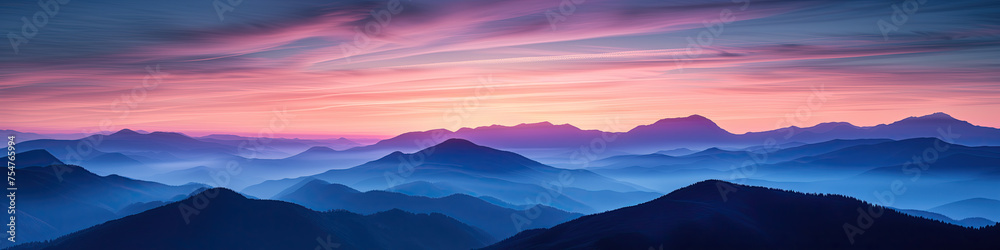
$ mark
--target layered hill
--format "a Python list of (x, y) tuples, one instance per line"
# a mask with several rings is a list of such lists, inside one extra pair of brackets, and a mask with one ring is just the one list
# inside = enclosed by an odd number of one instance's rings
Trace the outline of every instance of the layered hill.
[[(205, 191), (190, 198), (102, 224), (44, 243), (25, 244), (11, 249), (250, 249), (469, 249), (483, 246), (494, 239), (482, 231), (440, 214), (415, 214), (398, 210), (393, 210), (367, 215), (361, 215), (344, 211), (317, 212), (288, 202), (248, 199), (228, 189), (216, 188)], [(196, 202), (206, 202), (188, 222), (182, 219), (178, 209), (184, 204), (190, 206)]]
[(711, 180), (697, 183), (670, 193), (660, 198), (638, 205), (582, 217), (551, 228), (526, 231), (486, 248), (491, 249), (730, 249), (744, 248), (765, 249), (876, 249), (894, 248), (967, 249), (995, 249), (1000, 247), (1000, 225), (977, 230), (906, 215), (891, 209), (880, 207), (843, 196), (806, 194), (759, 187), (745, 186), (721, 181)]

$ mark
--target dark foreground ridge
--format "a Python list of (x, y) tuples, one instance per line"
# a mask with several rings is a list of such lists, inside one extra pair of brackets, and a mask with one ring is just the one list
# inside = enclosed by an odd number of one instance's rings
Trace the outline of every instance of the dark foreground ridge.
[(484, 249), (650, 249), (762, 249), (1000, 249), (1000, 226), (996, 225), (977, 230), (911, 216), (844, 196), (806, 194), (769, 188), (745, 186), (717, 180), (707, 180), (675, 191), (652, 201), (603, 213), (586, 216), (550, 228), (525, 231)]
[[(361, 215), (344, 211), (317, 212), (295, 204), (279, 201), (249, 199), (229, 189), (213, 188), (186, 199), (141, 213), (105, 223), (61, 237), (49, 242), (24, 244), (10, 249), (317, 249), (413, 249), (466, 249), (482, 247), (494, 240), (484, 232), (440, 214), (415, 214), (399, 210), (391, 210), (370, 215)], [(197, 199), (207, 200), (195, 216), (191, 217), (190, 223), (185, 222), (179, 209), (184, 204), (193, 206)]]

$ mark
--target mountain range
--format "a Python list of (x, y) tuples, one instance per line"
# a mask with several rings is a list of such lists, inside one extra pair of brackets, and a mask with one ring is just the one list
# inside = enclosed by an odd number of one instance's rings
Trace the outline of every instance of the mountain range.
[(657, 199), (638, 205), (586, 216), (546, 229), (527, 230), (484, 249), (729, 249), (742, 248), (765, 249), (860, 249), (883, 248), (964, 249), (995, 249), (1000, 247), (1000, 225), (993, 225), (978, 230), (907, 215), (896, 211), (843, 196), (807, 194), (767, 188), (740, 185), (716, 180), (710, 180), (697, 183), (677, 190)]
[[(311, 209), (321, 211), (340, 209), (362, 214), (370, 214), (395, 209), (416, 213), (441, 213), (467, 224), (484, 230), (496, 239), (507, 238), (524, 229), (545, 228), (582, 216), (582, 214), (569, 213), (553, 208), (539, 205), (530, 208), (531, 212), (502, 207), (464, 194), (455, 194), (438, 198), (415, 196), (377, 190), (361, 192), (340, 184), (332, 184), (319, 180), (313, 179), (302, 185), (298, 186), (296, 190), (277, 196), (276, 199), (299, 204)], [(537, 212), (539, 216), (531, 220), (517, 221), (518, 215)]]
[(557, 125), (546, 122), (504, 126), (497, 125), (471, 128), (464, 128), (454, 131), (439, 129), (406, 133), (365, 146), (357, 147), (342, 151), (318, 153), (312, 156), (330, 159), (344, 158), (355, 154), (374, 153), (383, 155), (395, 151), (414, 152), (452, 138), (466, 139), (484, 146), (515, 152), (551, 165), (567, 168), (580, 168), (588, 165), (580, 163), (579, 148), (588, 146), (596, 140), (604, 144), (605, 151), (587, 153), (601, 158), (624, 154), (644, 154), (680, 148), (708, 148), (713, 147), (736, 148), (759, 147), (766, 144), (783, 145), (809, 144), (839, 139), (891, 139), (896, 140), (926, 137), (958, 136), (949, 141), (967, 146), (1000, 145), (1000, 129), (973, 125), (941, 112), (928, 115), (908, 118), (892, 123), (866, 127), (853, 125), (846, 122), (831, 122), (803, 128), (793, 126), (767, 131), (734, 134), (723, 129), (706, 117), (695, 115), (679, 118), (665, 118), (648, 125), (639, 125), (625, 132), (612, 132), (596, 130), (584, 130), (568, 124)]
[[(359, 190), (383, 190), (414, 181), (439, 182), (462, 187), (469, 195), (494, 197), (512, 204), (538, 204), (536, 197), (542, 197), (547, 205), (568, 211), (586, 213), (595, 211), (595, 205), (601, 209), (639, 203), (659, 195), (640, 187), (608, 178), (586, 170), (561, 169), (545, 165), (514, 153), (478, 145), (464, 139), (451, 139), (411, 154), (393, 152), (379, 159), (348, 169), (337, 169), (306, 177), (268, 181), (245, 188), (243, 192), (260, 197), (270, 197), (296, 184), (311, 178), (337, 183), (342, 183)], [(597, 191), (617, 192), (618, 195), (588, 195)], [(569, 196), (565, 189), (573, 189), (578, 195)]]
[(171, 186), (153, 182), (136, 180), (116, 175), (98, 176), (81, 167), (53, 162), (55, 158), (43, 150), (34, 150), (15, 155), (19, 162), (37, 162), (50, 164), (22, 164), (30, 167), (17, 168), (17, 208), (19, 240), (23, 242), (47, 240), (120, 217), (118, 212), (135, 203), (176, 200), (184, 197), (194, 191), (206, 186), (195, 184), (179, 186)]
[[(734, 135), (702, 116), (667, 119), (621, 132), (607, 132), (546, 123), (410, 132), (366, 146), (346, 139), (313, 140), (212, 135), (194, 138), (180, 133), (122, 130), (114, 133), (65, 138), (15, 132), (44, 139), (19, 141), (17, 145), (18, 221), (19, 244), (17, 248), (136, 248), (141, 241), (153, 242), (152, 248), (267, 248), (283, 246), (326, 249), (335, 243), (347, 249), (589, 248), (593, 249), (648, 248), (881, 248), (890, 246), (947, 248), (945, 244), (923, 240), (937, 234), (961, 248), (993, 248), (1000, 194), (1000, 130), (972, 125), (940, 113), (862, 128), (846, 123), (826, 123), (806, 128), (795, 127)], [(873, 227), (862, 227), (856, 207), (864, 211), (881, 211)], [(240, 236), (265, 238), (269, 235), (289, 238), (270, 243), (255, 239), (226, 246), (218, 240), (235, 240)], [(199, 206), (190, 225), (183, 207)], [(277, 225), (272, 228), (252, 227), (250, 223)], [(109, 240), (117, 234), (130, 240)]]
[[(288, 202), (249, 199), (228, 189), (214, 188), (192, 196), (186, 199), (105, 223), (46, 242), (23, 244), (9, 249), (466, 249), (482, 247), (494, 240), (487, 233), (440, 214), (415, 214), (395, 209), (368, 215), (361, 215), (344, 211), (317, 212)], [(194, 204), (199, 197), (210, 197), (207, 204), (187, 223), (181, 218), (177, 208), (183, 204)]]
[[(42, 139), (19, 142), (21, 150), (45, 149), (64, 162), (87, 166), (90, 171), (101, 174), (116, 174), (128, 177), (175, 183), (178, 175), (162, 175), (189, 168), (204, 167), (217, 173), (236, 163), (242, 168), (241, 174), (231, 176), (231, 182), (210, 184), (239, 189), (266, 180), (312, 175), (332, 169), (347, 169), (397, 151), (407, 153), (416, 152), (453, 138), (466, 139), (480, 145), (517, 153), (551, 166), (573, 169), (591, 167), (594, 160), (618, 155), (645, 154), (684, 147), (700, 149), (714, 147), (729, 149), (759, 147), (772, 144), (779, 148), (791, 145), (816, 143), (839, 139), (890, 139), (897, 140), (925, 137), (941, 137), (949, 134), (958, 136), (947, 141), (968, 146), (1000, 145), (1000, 129), (972, 125), (942, 113), (907, 118), (890, 124), (861, 127), (842, 122), (821, 124), (807, 128), (789, 127), (769, 131), (734, 134), (723, 129), (707, 118), (696, 115), (680, 118), (667, 118), (623, 132), (610, 132), (580, 129), (571, 125), (557, 125), (545, 122), (512, 126), (488, 126), (451, 131), (442, 129), (406, 133), (368, 145), (361, 145), (342, 138), (329, 140), (259, 139), (228, 135), (212, 135), (196, 138), (173, 132), (144, 133), (126, 129), (107, 135), (91, 135), (81, 139)], [(203, 179), (211, 174), (204, 171), (187, 171), (191, 179)], [(281, 168), (275, 166), (297, 166), (293, 168)]]
[(653, 152), (681, 147), (692, 148), (704, 148), (721, 146), (740, 147), (761, 145), (770, 137), (778, 143), (798, 142), (803, 143), (814, 143), (838, 139), (858, 139), (881, 138), (898, 140), (903, 139), (926, 137), (941, 137), (938, 129), (960, 135), (955, 141), (960, 144), (974, 146), (1000, 144), (1000, 129), (973, 125), (943, 113), (935, 113), (929, 115), (907, 118), (896, 122), (868, 127), (857, 126), (844, 122), (822, 123), (811, 127), (801, 128), (794, 126), (767, 131), (736, 134), (728, 132), (706, 117), (696, 115), (680, 118), (670, 118), (662, 119), (648, 125), (640, 125), (625, 132), (608, 132), (596, 130), (583, 130), (568, 124), (556, 125), (547, 122), (512, 126), (493, 126), (473, 128), (463, 128), (453, 132), (446, 130), (435, 130), (406, 133), (363, 148), (397, 148), (408, 147), (418, 150), (419, 144), (413, 142), (438, 138), (461, 138), (477, 142), (485, 146), (504, 149), (527, 148), (573, 148), (589, 144), (593, 138), (601, 138), (605, 132), (616, 138), (608, 146), (623, 151), (657, 148)]

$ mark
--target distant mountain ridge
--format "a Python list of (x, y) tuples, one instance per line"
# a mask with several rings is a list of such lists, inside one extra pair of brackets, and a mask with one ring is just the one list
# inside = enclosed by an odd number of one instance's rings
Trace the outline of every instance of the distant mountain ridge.
[[(593, 191), (606, 190), (621, 192), (646, 191), (645, 189), (596, 174), (587, 170), (573, 170), (551, 167), (512, 152), (499, 150), (479, 145), (463, 139), (450, 139), (412, 154), (394, 152), (375, 160), (347, 169), (335, 169), (307, 177), (268, 181), (245, 188), (244, 192), (262, 197), (269, 197), (308, 178), (314, 178), (333, 183), (342, 183), (358, 190), (383, 190), (402, 184), (415, 181), (442, 182), (461, 187), (467, 191), (474, 192), (477, 196), (486, 195), (510, 202), (522, 202), (525, 198), (524, 194), (555, 193), (559, 190), (569, 188), (576, 188)], [(589, 196), (580, 196), (570, 197), (565, 194), (550, 195), (551, 206), (572, 212), (592, 212), (594, 209), (575, 199), (584, 199)], [(646, 196), (639, 195), (619, 196), (614, 200), (604, 202), (608, 204), (633, 204), (646, 200)]]
[(957, 220), (973, 217), (984, 214), (988, 214), (988, 216), (983, 216), (987, 219), (1000, 222), (1000, 200), (989, 199), (985, 198), (973, 198), (954, 202), (928, 209), (928, 211), (944, 214)]
[[(647, 125), (639, 125), (625, 132), (607, 132), (598, 130), (584, 130), (569, 124), (556, 125), (548, 122), (528, 123), (511, 126), (496, 125), (471, 128), (464, 127), (454, 131), (439, 129), (404, 133), (368, 146), (352, 148), (348, 151), (364, 151), (386, 148), (404, 151), (417, 150), (430, 145), (419, 145), (418, 141), (429, 140), (438, 143), (450, 138), (460, 138), (473, 141), (486, 146), (498, 148), (547, 148), (576, 147), (608, 133), (621, 136), (615, 140), (623, 146), (637, 147), (653, 146), (662, 148), (655, 151), (669, 149), (662, 144), (686, 144), (680, 146), (710, 143), (715, 146), (726, 144), (761, 144), (764, 139), (771, 138), (781, 141), (795, 141), (809, 143), (839, 139), (867, 139), (872, 138), (903, 139), (940, 136), (938, 129), (946, 130), (950, 127), (957, 134), (966, 136), (955, 138), (959, 144), (974, 146), (983, 145), (1000, 145), (1000, 129), (974, 125), (940, 112), (922, 116), (912, 116), (892, 123), (860, 128), (847, 122), (827, 122), (804, 128), (794, 126), (767, 131), (734, 134), (727, 131), (708, 118), (698, 115), (676, 118), (666, 118)], [(196, 138), (187, 137), (182, 134), (169, 132), (155, 132), (143, 134), (128, 129), (124, 129), (107, 136), (113, 138), (152, 136), (168, 137), (179, 140), (237, 141), (249, 138), (229, 135), (212, 135)], [(361, 146), (344, 138), (332, 140), (355, 146)], [(297, 139), (273, 138), (286, 143)], [(297, 140), (301, 143), (310, 140)]]
[(919, 217), (945, 222), (950, 224), (963, 226), (968, 227), (977, 228), (994, 225), (994, 224), (998, 223), (984, 218), (979, 217), (975, 217), (956, 220), (942, 214), (927, 211), (910, 209), (896, 209), (899, 211), (906, 214)]
[[(602, 140), (610, 150), (597, 155), (605, 157), (617, 154), (651, 153), (674, 148), (686, 147), (690, 148), (727, 147), (743, 148), (763, 145), (770, 140), (777, 144), (798, 143), (814, 143), (840, 139), (892, 139), (896, 140), (927, 137), (941, 137), (949, 135), (960, 135), (952, 139), (954, 143), (971, 146), (1000, 145), (1000, 129), (973, 125), (943, 113), (935, 113), (928, 115), (908, 118), (888, 124), (865, 127), (856, 126), (846, 122), (829, 122), (803, 128), (794, 126), (766, 131), (737, 134), (730, 133), (706, 117), (693, 115), (687, 117), (662, 119), (647, 125), (639, 125), (625, 132), (608, 132), (596, 130), (584, 130), (567, 124), (556, 125), (546, 122), (508, 126), (497, 125), (471, 128), (464, 128), (454, 131), (439, 129), (404, 133), (371, 145), (353, 148), (348, 152), (379, 152), (386, 153), (394, 151), (412, 152), (448, 139), (457, 138), (469, 140), (485, 146), (518, 152), (534, 159), (545, 160), (556, 154), (563, 153), (569, 159), (569, 153), (596, 140)], [(570, 164), (564, 160), (562, 164)]]
[(514, 235), (518, 228), (522, 229), (545, 228), (582, 216), (582, 214), (570, 213), (549, 207), (541, 206), (531, 209), (537, 211), (540, 216), (529, 221), (516, 221), (512, 219), (512, 215), (528, 213), (522, 210), (518, 210), (501, 207), (468, 195), (460, 194), (454, 194), (438, 198), (432, 198), (375, 190), (362, 193), (349, 187), (338, 184), (333, 184), (317, 179), (311, 179), (300, 185), (292, 186), (297, 190), (286, 191), (275, 198), (279, 200), (291, 202), (319, 211), (325, 211), (333, 209), (341, 209), (362, 214), (369, 214), (394, 209), (398, 209), (415, 213), (440, 213), (456, 219), (470, 225), (484, 230), (497, 239), (503, 239)]
[[(696, 115), (686, 117), (662, 119), (650, 124), (637, 126), (625, 132), (608, 132), (596, 130), (584, 130), (568, 124), (557, 125), (547, 122), (503, 126), (498, 125), (459, 129), (455, 131), (440, 129), (404, 133), (371, 145), (331, 146), (330, 142), (275, 138), (270, 139), (248, 155), (249, 150), (237, 148), (242, 143), (246, 143), (246, 137), (219, 135), (192, 138), (179, 133), (155, 132), (145, 134), (125, 129), (110, 135), (92, 136), (79, 140), (53, 140), (49, 139), (25, 141), (20, 144), (24, 150), (45, 149), (62, 160), (73, 153), (65, 150), (89, 140), (101, 140), (92, 153), (83, 158), (88, 161), (104, 153), (120, 153), (143, 164), (176, 162), (186, 158), (199, 157), (219, 159), (214, 165), (202, 164), (217, 169), (225, 167), (225, 161), (246, 158), (258, 158), (252, 165), (261, 172), (240, 176), (249, 182), (260, 181), (258, 177), (279, 175), (283, 171), (273, 172), (266, 166), (281, 165), (298, 165), (306, 171), (290, 173), (287, 177), (307, 175), (331, 169), (340, 169), (355, 166), (396, 151), (408, 153), (415, 152), (453, 138), (470, 140), (479, 145), (515, 152), (548, 165), (566, 168), (587, 168), (586, 162), (616, 155), (645, 154), (678, 148), (736, 148), (759, 147), (771, 141), (778, 145), (825, 142), (830, 140), (879, 139), (897, 140), (948, 135), (957, 135), (947, 141), (967, 146), (1000, 145), (1000, 129), (973, 125), (941, 112), (923, 116), (906, 118), (896, 122), (868, 127), (855, 126), (845, 122), (828, 122), (805, 128), (789, 127), (767, 131), (732, 134), (705, 117)], [(108, 173), (130, 170), (123, 165), (106, 160), (88, 168), (102, 173), (105, 162), (112, 165)], [(145, 177), (132, 174), (118, 173), (134, 177)]]

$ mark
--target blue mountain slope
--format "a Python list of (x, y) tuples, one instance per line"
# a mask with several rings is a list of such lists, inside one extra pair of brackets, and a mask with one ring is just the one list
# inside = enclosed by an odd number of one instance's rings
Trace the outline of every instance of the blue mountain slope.
[(472, 192), (460, 187), (444, 183), (432, 183), (425, 181), (413, 181), (388, 188), (386, 191), (401, 193), (413, 196), (422, 196), (434, 198), (444, 197), (449, 195), (462, 193), (463, 194), (473, 194)]
[[(881, 209), (851, 198), (832, 195), (812, 195), (759, 187), (745, 186), (713, 180), (700, 182), (673, 192), (653, 201), (604, 213), (585, 216), (548, 229), (525, 231), (485, 249), (650, 249), (788, 249), (868, 249), (872, 248), (977, 249), (997, 249), (1000, 245), (1000, 224), (979, 230), (909, 216), (890, 209)], [(872, 226), (858, 227), (859, 214), (870, 209), (879, 215)], [(852, 235), (845, 232), (845, 224), (854, 226), (865, 233)]]
[[(316, 212), (295, 204), (279, 201), (254, 200), (248, 199), (228, 189), (216, 188), (204, 192), (191, 198), (86, 229), (46, 243), (27, 244), (14, 249), (246, 249), (312, 249), (316, 248), (355, 249), (467, 249), (481, 247), (493, 239), (482, 231), (440, 214), (414, 214), (398, 210), (392, 210), (369, 215), (361, 215), (344, 211)], [(187, 224), (179, 218), (178, 207), (182, 204), (192, 204), (197, 197), (211, 197), (208, 204)]]
[(874, 144), (853, 146), (818, 155), (799, 158), (795, 162), (803, 162), (833, 166), (850, 166), (855, 167), (888, 166), (896, 165), (911, 161), (914, 156), (922, 156), (927, 150), (934, 151), (938, 157), (946, 157), (957, 154), (964, 154), (987, 157), (1000, 158), (1000, 147), (970, 147), (946, 142), (936, 138), (915, 138)]
[(690, 168), (716, 168), (720, 166), (727, 167), (740, 164), (748, 160), (761, 163), (776, 163), (806, 157), (819, 155), (855, 146), (893, 142), (888, 139), (863, 139), (845, 140), (838, 139), (781, 149), (770, 149), (766, 151), (759, 149), (755, 151), (736, 151), (713, 148), (681, 156), (671, 156), (660, 154), (636, 155), (624, 155), (611, 157), (592, 162), (593, 168), (618, 169), (632, 167), (657, 168), (661, 170), (672, 170)]
[(928, 209), (928, 211), (940, 213), (959, 220), (972, 217), (981, 217), (995, 221), (1000, 221), (1000, 201), (992, 199), (982, 198), (973, 198), (958, 201), (942, 205)]
[[(397, 152), (350, 169), (332, 170), (312, 176), (317, 179), (335, 183), (342, 183), (360, 190), (383, 190), (396, 185), (417, 181), (444, 183), (462, 188), (475, 196), (485, 195), (501, 199), (509, 203), (524, 204), (526, 200), (533, 200), (540, 194), (547, 194), (551, 206), (573, 212), (594, 212), (593, 208), (588, 206), (589, 203), (608, 203), (608, 201), (590, 199), (585, 195), (569, 196), (559, 190), (567, 188), (575, 188), (593, 191), (609, 190), (617, 192), (631, 192), (645, 189), (627, 183), (611, 179), (586, 170), (570, 170), (557, 168), (545, 165), (511, 152), (498, 150), (478, 145), (468, 141), (459, 139), (452, 139), (409, 155)], [(269, 181), (243, 189), (248, 193), (264, 197), (268, 194), (275, 194), (297, 183), (301, 183), (303, 178)], [(634, 204), (644, 200), (617, 200), (605, 205), (609, 206)]]
[[(462, 222), (482, 229), (497, 239), (503, 239), (514, 235), (519, 230), (549, 227), (582, 216), (582, 214), (570, 213), (549, 207), (541, 206), (531, 209), (532, 214), (538, 213), (538, 217), (529, 220), (525, 215), (527, 212), (498, 206), (474, 197), (462, 194), (455, 194), (439, 198), (433, 198), (382, 191), (370, 191), (362, 193), (341, 184), (332, 184), (319, 180), (310, 180), (295, 190), (276, 199), (302, 205), (315, 210), (324, 211), (334, 209), (340, 209), (363, 214), (367, 214), (394, 209), (417, 213), (440, 213), (456, 219)], [(511, 218), (520, 214), (524, 220), (515, 221)]]
[[(635, 191), (639, 189), (633, 185), (618, 181), (584, 170), (570, 170), (551, 167), (537, 162), (514, 153), (477, 145), (469, 141), (460, 139), (451, 139), (439, 144), (425, 149), (412, 154), (394, 153), (377, 160), (346, 170), (333, 170), (315, 176), (322, 179), (331, 180), (345, 176), (357, 177), (366, 176), (385, 178), (385, 173), (392, 173), (399, 172), (401, 164), (408, 164), (414, 168), (414, 174), (419, 174), (423, 171), (444, 171), (476, 176), (480, 176), (499, 179), (513, 182), (537, 184), (558, 181), (571, 177), (573, 181), (563, 185), (591, 190)], [(383, 182), (380, 186), (363, 187), (361, 188), (382, 189), (389, 188)], [(349, 179), (340, 183), (350, 183)]]
[(63, 162), (58, 159), (46, 150), (29, 150), (31, 151), (20, 152), (15, 155), (15, 162), (16, 166), (22, 168), (27, 167), (38, 166), (63, 165)]
[[(18, 218), (26, 219), (19, 223), (18, 231), (21, 242), (36, 240), (46, 240), (107, 221), (118, 217), (115, 213), (133, 203), (169, 200), (179, 195), (185, 195), (204, 186), (196, 185), (170, 186), (158, 183), (131, 179), (115, 175), (99, 176), (79, 166), (65, 165), (55, 165), (42, 167), (30, 167), (17, 169)], [(33, 158), (26, 155), (19, 155), (19, 160), (32, 161), (48, 161), (44, 154), (35, 153), (43, 158)]]
[(958, 220), (953, 219), (945, 215), (937, 213), (920, 210), (910, 209), (896, 209), (899, 211), (906, 214), (919, 217), (935, 220), (951, 224), (956, 225), (967, 227), (978, 228), (992, 225), (996, 224), (996, 222), (983, 218), (979, 217), (975, 217)]

